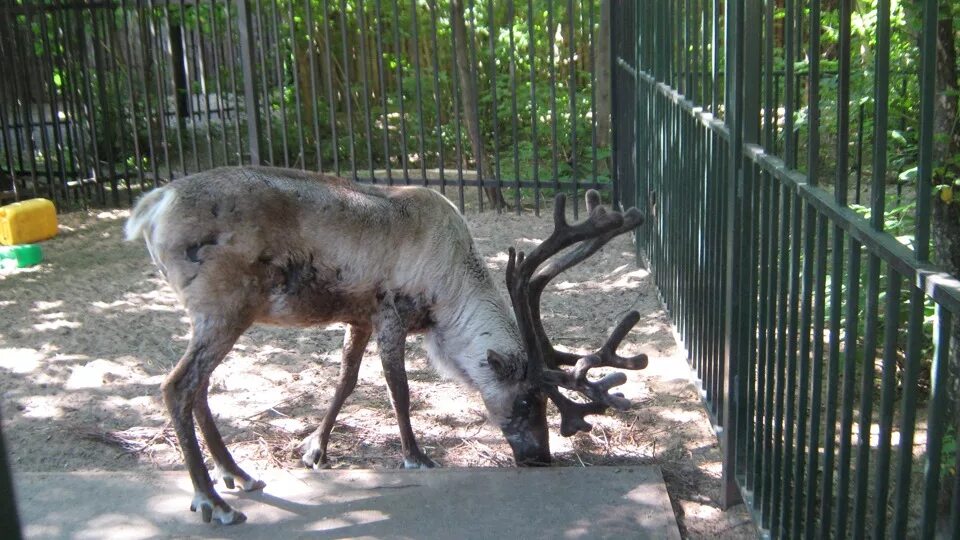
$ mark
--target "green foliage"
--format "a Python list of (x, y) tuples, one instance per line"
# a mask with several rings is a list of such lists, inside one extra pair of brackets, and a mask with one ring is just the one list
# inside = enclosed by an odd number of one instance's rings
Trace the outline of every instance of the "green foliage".
[(955, 478), (958, 473), (955, 466), (958, 449), (958, 445), (956, 429), (952, 422), (948, 422), (945, 430), (941, 452), (941, 479), (951, 478)]
[[(535, 0), (529, 13), (524, 4), (466, 1), (465, 19), (478, 99), (476, 112), (464, 100), (456, 67), (450, 0), (414, 0), (397, 3), (363, 0), (265, 0), (250, 3), (255, 85), (261, 129), (261, 153), (270, 163), (331, 170), (335, 161), (339, 172), (408, 168), (476, 169), (477, 163), (465, 123), (466, 116), (477, 114), (484, 151), (508, 184), (518, 173), (521, 180), (607, 182), (609, 148), (593, 149), (591, 34), (596, 38), (600, 2), (572, 6), (552, 0)], [(248, 147), (245, 104), (238, 13), (235, 3), (147, 3), (128, 1), (111, 7), (17, 16), (18, 31), (24, 34), (44, 91), (86, 114), (71, 146), (84, 145), (86, 163), (78, 163), (73, 153), (68, 168), (130, 168), (140, 162), (164, 177), (207, 166), (235, 163)], [(177, 93), (185, 92), (192, 102), (221, 101), (233, 109), (208, 121), (202, 109), (192, 118), (176, 117)], [(186, 89), (176, 89), (176, 72), (186, 68)], [(41, 165), (61, 158), (37, 152)], [(182, 43), (171, 43), (175, 27), (181, 29)], [(187, 58), (173, 58), (173, 52), (182, 44)]]

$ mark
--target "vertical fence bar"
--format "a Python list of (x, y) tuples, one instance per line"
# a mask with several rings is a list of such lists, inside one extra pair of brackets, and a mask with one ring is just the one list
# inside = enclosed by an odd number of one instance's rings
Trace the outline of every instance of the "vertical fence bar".
[(180, 73), (182, 86), (178, 88), (178, 103), (185, 106), (185, 110), (179, 110), (179, 129), (186, 130), (189, 123), (189, 132), (190, 146), (193, 158), (193, 171), (188, 171), (185, 167), (184, 174), (199, 171), (199, 153), (197, 148), (196, 115), (194, 110), (192, 84), (196, 74), (196, 69), (191, 73), (190, 53), (192, 48), (188, 46), (188, 35), (190, 35), (188, 23), (187, 6), (184, 0), (180, 0), (178, 28), (179, 30), (178, 39), (174, 44), (174, 51), (175, 73)]
[(576, 75), (575, 48), (576, 38), (574, 20), (575, 22), (575, 5), (573, 0), (568, 0), (567, 7), (567, 13), (569, 25), (568, 48), (569, 54), (568, 58), (569, 66), (569, 102), (571, 127), (570, 140), (571, 149), (569, 154), (573, 197), (573, 208), (574, 218), (578, 219), (579, 205), (579, 176), (577, 170), (577, 147), (576, 124), (577, 113), (576, 102)]
[[(255, 69), (259, 72), (261, 93), (257, 103), (263, 107), (264, 129), (264, 141), (266, 145), (266, 163), (272, 166), (276, 165), (274, 153), (274, 132), (272, 110), (272, 90), (269, 81), (270, 73), (267, 50), (271, 48), (269, 30), (263, 22), (263, 10), (261, 0), (255, 0), (255, 10), (250, 21), (255, 24), (256, 33), (251, 32), (251, 39), (255, 37), (259, 45), (256, 49), (258, 64)], [(262, 110), (258, 109), (253, 113), (260, 115)]]
[(896, 396), (897, 344), (900, 310), (900, 302), (902, 277), (890, 267), (887, 287), (884, 314), (884, 340), (879, 428), (877, 448), (877, 473), (875, 489), (872, 495), (874, 500), (872, 536), (877, 539), (886, 537), (887, 521), (887, 508), (889, 488), (891, 446), (891, 437), (894, 426), (894, 409)]
[[(232, 2), (228, 1), (224, 3), (226, 19), (225, 27), (226, 35), (226, 44), (229, 54), (226, 61), (233, 99), (232, 107), (233, 111), (233, 127), (236, 143), (235, 156), (237, 165), (243, 164), (243, 141), (240, 124), (240, 105), (235, 63), (237, 63), (236, 58), (237, 51), (233, 41), (234, 25), (234, 20), (231, 8)], [(238, 28), (242, 26), (238, 17)], [(258, 160), (254, 163), (259, 163), (259, 150), (258, 153)], [(243, 95), (246, 97), (246, 90)]]
[(780, 205), (781, 190), (768, 175), (767, 182), (769, 217), (767, 228), (769, 233), (768, 250), (769, 255), (767, 268), (769, 288), (766, 311), (766, 364), (765, 415), (764, 419), (765, 431), (765, 438), (763, 442), (763, 451), (762, 482), (758, 487), (760, 494), (760, 511), (763, 518), (763, 525), (769, 528), (769, 518), (771, 514), (773, 479), (776, 469), (774, 458), (774, 420), (777, 382), (776, 375), (778, 363), (777, 358), (777, 300), (780, 283), (777, 261), (780, 253), (777, 230), (777, 216), (781, 216)]
[(550, 29), (548, 33), (550, 84), (551, 108), (551, 130), (552, 172), (554, 192), (559, 194), (560, 190), (558, 154), (559, 156), (558, 137), (558, 120), (557, 95), (555, 45), (554, 18), (554, 0), (548, 0), (547, 9), (547, 24)]
[[(312, 123), (314, 148), (316, 163), (316, 171), (323, 172), (323, 162), (321, 146), (321, 136), (319, 118), (318, 97), (320, 92), (318, 80), (316, 52), (317, 44), (315, 36), (316, 23), (313, 13), (313, 0), (304, 0), (305, 23), (307, 27), (307, 41), (308, 61), (310, 65), (309, 75), (310, 87), (309, 105), (308, 109), (312, 112)], [(382, 59), (382, 54), (378, 53), (378, 61)], [(384, 159), (388, 159), (387, 153)], [(381, 82), (381, 93), (383, 87)]]
[[(156, 143), (154, 137), (154, 114), (151, 107), (150, 93), (147, 81), (152, 73), (147, 49), (149, 42), (146, 35), (149, 26), (145, 18), (150, 16), (149, 2), (146, 6), (139, 3), (135, 12), (137, 17), (137, 27), (140, 47), (142, 72), (138, 74), (139, 84), (137, 89), (143, 97), (144, 126), (147, 138), (147, 147), (145, 151), (146, 156), (141, 159), (148, 159), (150, 171), (153, 176), (151, 183), (153, 187), (157, 186), (159, 181), (158, 164), (156, 153)], [(141, 191), (147, 188), (143, 182), (143, 177), (141, 173)], [(142, 165), (137, 169), (142, 171)]]
[(439, 63), (437, 39), (437, 24), (436, 5), (434, 1), (429, 2), (431, 17), (431, 34), (433, 54), (433, 59), (434, 91), (436, 107), (436, 116), (438, 139), (438, 166), (441, 185), (440, 186), (441, 192), (445, 194), (444, 156), (441, 102), (441, 92), (439, 82)]
[[(106, 144), (106, 156), (107, 166), (106, 179), (109, 183), (111, 188), (111, 198), (113, 206), (119, 206), (119, 194), (117, 181), (116, 158), (115, 149), (113, 143), (115, 139), (114, 127), (108, 112), (110, 110), (107, 81), (108, 72), (107, 65), (108, 59), (104, 57), (109, 53), (105, 37), (101, 34), (102, 30), (101, 18), (95, 9), (91, 13), (93, 23), (94, 49), (94, 61), (96, 68), (96, 76), (98, 95), (98, 104), (100, 108), (100, 116), (105, 127), (104, 140)], [(100, 200), (101, 204), (107, 204), (103, 191), (103, 184), (104, 178), (100, 178), (98, 182), (101, 196)], [(49, 158), (45, 155), (45, 164), (49, 164)], [(44, 139), (44, 147), (47, 148), (47, 143)], [(48, 167), (47, 172), (49, 178), (50, 172)], [(41, 130), (41, 134), (45, 134), (45, 130)]]
[[(221, 74), (222, 70), (222, 63), (220, 57), (221, 45), (219, 27), (217, 22), (218, 14), (216, 0), (211, 0), (208, 6), (212, 40), (211, 46), (213, 59), (213, 69), (215, 81), (216, 103), (218, 110), (218, 119), (221, 129), (221, 139), (222, 165), (228, 165), (228, 126), (225, 114), (224, 93), (224, 87)], [(230, 21), (228, 20), (226, 26), (228, 33), (230, 28)], [(206, 101), (207, 106), (209, 109), (209, 101)], [(208, 121), (208, 130), (211, 128)], [(202, 7), (198, 3), (198, 8)]]
[(836, 509), (835, 516), (834, 530), (837, 537), (845, 537), (848, 525), (850, 478), (851, 472), (851, 462), (852, 430), (855, 394), (856, 361), (858, 348), (857, 338), (858, 334), (861, 262), (861, 245), (856, 239), (850, 239), (850, 247), (848, 255), (847, 291), (848, 295), (846, 302), (846, 324), (844, 333), (843, 382), (841, 414), (840, 443), (838, 462), (838, 492), (835, 505)]
[[(295, 115), (297, 132), (298, 154), (295, 164), (298, 163), (301, 170), (306, 170), (305, 142), (302, 99), (299, 69), (297, 62), (298, 55), (297, 40), (299, 35), (294, 16), (293, 0), (287, 1), (287, 20), (289, 33), (288, 38), (290, 49), (290, 57), (291, 61), (290, 68), (292, 75), (294, 89), (294, 97)], [(370, 144), (368, 136), (368, 145)]]
[[(280, 6), (273, 0), (267, 7), (270, 11), (269, 18), (260, 29), (266, 34), (273, 50), (273, 70), (276, 77), (276, 86), (270, 85), (264, 89), (264, 95), (268, 98), (264, 102), (264, 113), (266, 117), (271, 139), (273, 138), (273, 95), (275, 91), (280, 107), (280, 118), (278, 122), (280, 131), (280, 148), (283, 155), (282, 162), (284, 167), (290, 167), (290, 150), (289, 131), (287, 127), (287, 103), (283, 67), (283, 59), (280, 55), (280, 50), (283, 46), (283, 41), (280, 35)], [(360, 4), (358, 11), (362, 14), (363, 4)], [(354, 164), (354, 177), (356, 177), (356, 164)], [(271, 144), (271, 152), (274, 146)]]
[[(455, 141), (457, 176), (458, 207), (462, 213), (464, 210), (464, 189), (463, 166), (464, 160), (462, 146), (461, 106), (462, 102), (461, 97), (460, 82), (457, 49), (457, 32), (451, 30), (451, 35), (453, 46), (452, 62), (453, 64), (453, 87), (455, 130), (456, 137)], [(457, 9), (453, 3), (451, 3), (451, 13)]]
[[(588, 21), (588, 36), (590, 56), (590, 84), (591, 138), (591, 158), (593, 189), (600, 189), (598, 181), (598, 145), (596, 95), (596, 68), (597, 64), (596, 60), (595, 25), (595, 5), (594, 0), (590, 0), (587, 5), (589, 10)], [(530, 20), (531, 65), (535, 56), (533, 54), (535, 40), (533, 34), (533, 17), (531, 13)], [(536, 103), (536, 95), (531, 88), (534, 106)], [(534, 109), (534, 122), (536, 118), (536, 109)], [(531, 6), (532, 12), (532, 0), (528, 0)], [(537, 140), (535, 133), (532, 139)], [(531, 85), (534, 79), (531, 75)], [(531, 74), (534, 68), (531, 66)], [(534, 155), (538, 157), (535, 150)]]
[[(211, 115), (207, 82), (206, 63), (205, 58), (206, 50), (203, 37), (204, 32), (203, 23), (203, 4), (197, 0), (193, 7), (196, 19), (196, 27), (193, 35), (197, 38), (192, 44), (195, 80), (199, 79), (201, 94), (203, 101), (197, 104), (203, 108), (204, 119), (206, 123), (204, 128), (208, 157), (208, 162), (210, 169), (215, 166), (211, 128)], [(196, 133), (199, 113), (193, 117), (193, 128)]]
[(165, 78), (162, 48), (161, 46), (162, 40), (159, 33), (163, 30), (161, 16), (163, 10), (154, 9), (153, 0), (148, 0), (148, 8), (151, 12), (150, 21), (150, 31), (155, 40), (150, 48), (158, 53), (154, 63), (157, 71), (153, 74), (157, 87), (157, 116), (160, 127), (161, 144), (163, 151), (165, 170), (168, 179), (173, 179), (174, 175), (170, 160), (170, 154), (169, 149), (170, 141), (167, 135), (166, 123), (167, 115), (167, 107)]
[[(864, 340), (862, 382), (860, 397), (859, 445), (857, 458), (856, 485), (857, 490), (854, 501), (853, 528), (853, 538), (864, 538), (865, 532), (869, 463), (871, 450), (870, 433), (872, 414), (875, 363), (877, 344), (877, 338), (880, 267), (879, 257), (871, 254), (868, 259), (866, 309), (866, 329)], [(882, 231), (884, 226), (885, 192), (887, 165), (887, 138), (889, 82), (890, 24), (890, 0), (879, 0), (877, 7), (877, 41), (875, 55), (876, 81), (874, 85), (874, 140), (871, 191), (871, 213), (870, 224), (875, 230)], [(873, 516), (879, 520), (882, 516)]]
[[(922, 5), (923, 29), (920, 36), (921, 60), (920, 85), (920, 123), (916, 205), (916, 222), (915, 255), (919, 261), (929, 261), (931, 201), (931, 187), (934, 176), (934, 100), (936, 99), (937, 55), (938, 1), (924, 0)], [(946, 407), (943, 386), (946, 360), (950, 348), (951, 316), (960, 316), (957, 312), (953, 314), (937, 305), (936, 351), (931, 379), (928, 448), (936, 448), (941, 439), (946, 418), (941, 415)], [(898, 482), (910, 477), (913, 436), (913, 421), (915, 412), (906, 410), (913, 398), (914, 388), (904, 394), (901, 423), (908, 428), (901, 435), (898, 469), (895, 474)], [(932, 538), (936, 517), (930, 514), (935, 508), (936, 492), (931, 486), (939, 475), (939, 452), (935, 457), (928, 449), (926, 475), (927, 489), (924, 495), (923, 538)], [(960, 536), (960, 451), (956, 451), (955, 482), (953, 489), (952, 526), (954, 539)], [(908, 496), (898, 484), (895, 513), (894, 535), (906, 531)], [(914, 332), (919, 325), (920, 316), (919, 294), (914, 286), (911, 290), (909, 329)], [(917, 365), (908, 365), (903, 384), (910, 384), (916, 381)], [(918, 346), (914, 340), (908, 343), (908, 360)]]
[(367, 25), (365, 13), (366, 8), (363, 0), (358, 0), (356, 11), (358, 22), (360, 50), (360, 61), (361, 79), (363, 95), (363, 105), (366, 153), (367, 161), (371, 182), (376, 182), (375, 166), (374, 165), (372, 141), (372, 125), (370, 99), (370, 86), (368, 79), (367, 59), (368, 55), (367, 50)]
[[(490, 171), (494, 174), (498, 193), (502, 194), (503, 187), (501, 165), (500, 149), (501, 143), (499, 127), (499, 106), (497, 89), (498, 83), (497, 79), (498, 73), (496, 58), (496, 46), (498, 31), (493, 4), (493, 0), (487, 0), (487, 14), (489, 57), (489, 71), (490, 89), (492, 105), (492, 112), (491, 117), (494, 145), (493, 149), (494, 171)], [(502, 211), (502, 195), (497, 197), (496, 208), (498, 213)], [(552, 0), (549, 0), (547, 10), (552, 9)], [(556, 156), (554, 156), (554, 164), (556, 161)]]
[(789, 188), (779, 184), (776, 188), (782, 201), (781, 218), (777, 242), (779, 259), (774, 261), (778, 274), (778, 286), (775, 319), (775, 383), (773, 441), (772, 480), (770, 491), (770, 506), (769, 527), (771, 531), (780, 531), (782, 520), (783, 489), (785, 484), (784, 465), (787, 398), (788, 326), (788, 316), (790, 293), (790, 242), (791, 218), (794, 208)]
[[(528, 11), (527, 15), (528, 29), (528, 44), (530, 67), (530, 87), (531, 117), (532, 161), (532, 173), (534, 185), (534, 199), (535, 215), (539, 217), (540, 211), (541, 188), (539, 174), (538, 116), (536, 85), (536, 52), (535, 47), (536, 43), (534, 21), (534, 9), (532, 0), (528, 0), (527, 5)], [(597, 150), (594, 144), (594, 152)]]
[[(521, 215), (521, 198), (519, 156), (518, 115), (517, 92), (515, 38), (514, 32), (515, 14), (515, 5), (514, 0), (509, 0), (507, 11), (508, 34), (510, 57), (508, 69), (509, 73), (511, 100), (511, 128), (513, 179), (514, 183), (514, 202), (516, 214)], [(573, 204), (576, 209), (577, 202), (575, 199)]]
[(333, 170), (336, 175), (340, 176), (342, 170), (339, 157), (339, 141), (337, 128), (335, 96), (333, 85), (333, 65), (331, 52), (330, 23), (329, 0), (323, 0), (323, 30), (324, 52), (324, 69), (326, 77), (326, 90), (328, 103), (330, 128), (331, 132), (331, 145), (333, 166)]
[[(819, 534), (823, 538), (832, 534), (830, 517), (834, 508), (835, 443), (838, 393), (837, 375), (840, 365), (840, 342), (842, 311), (841, 304), (843, 298), (841, 285), (844, 274), (844, 233), (840, 224), (834, 224), (833, 231), (830, 306), (830, 331), (826, 417), (824, 425), (824, 457), (819, 514), (821, 520)], [(851, 1), (844, 0), (839, 3), (838, 91), (837, 110), (836, 175), (834, 185), (834, 200), (840, 205), (847, 205), (850, 85), (851, 56)], [(852, 275), (858, 273), (852, 268), (847, 272)], [(848, 291), (847, 299), (853, 298), (853, 293)]]
[[(57, 162), (57, 172), (60, 181), (57, 192), (51, 189), (51, 194), (59, 193), (64, 196), (67, 186), (63, 136), (61, 128), (59, 98), (61, 93), (54, 78), (55, 68), (54, 51), (50, 38), (50, 29), (48, 22), (52, 12), (46, 9), (39, 16), (40, 24), (41, 42), (44, 50), (43, 59), (44, 64), (42, 68), (46, 73), (42, 83), (47, 91), (50, 115), (50, 124), (52, 132), (52, 153), (49, 148), (44, 159), (48, 160), (55, 155)], [(42, 132), (46, 132), (45, 110), (41, 119)], [(52, 185), (52, 177), (47, 180)], [(115, 93), (119, 99), (119, 91)]]
[(349, 28), (346, 16), (347, 8), (347, 0), (341, 0), (339, 8), (340, 35), (343, 60), (342, 68), (343, 72), (343, 80), (342, 95), (345, 103), (346, 133), (348, 137), (348, 143), (350, 162), (350, 175), (353, 180), (357, 180), (356, 153), (353, 120), (353, 96), (350, 67), (350, 50), (348, 37)]
[[(740, 297), (744, 297), (745, 309), (739, 316), (743, 322), (742, 326), (740, 366), (737, 376), (739, 387), (736, 394), (739, 398), (736, 404), (738, 419), (735, 423), (737, 444), (737, 471), (743, 471), (744, 477), (752, 472), (747, 460), (753, 455), (751, 441), (755, 435), (755, 427), (751, 420), (751, 413), (756, 406), (757, 350), (757, 324), (759, 280), (760, 221), (759, 207), (760, 195), (759, 183), (761, 176), (759, 167), (752, 164), (743, 168), (750, 173), (745, 175), (742, 204), (749, 212), (736, 218), (745, 222), (747, 229), (744, 241), (747, 254), (744, 258), (746, 263), (737, 270), (743, 281)], [(760, 142), (761, 92), (761, 34), (745, 22), (762, 18), (762, 3), (758, 0), (747, 0), (740, 22), (742, 31), (742, 63), (740, 83), (743, 95), (740, 113), (742, 117), (743, 144), (755, 144)], [(696, 78), (692, 72), (686, 76), (692, 93)], [(686, 48), (689, 49), (690, 35), (688, 30)]]
[[(393, 186), (393, 177), (391, 161), (389, 134), (389, 115), (387, 91), (386, 72), (384, 67), (383, 20), (381, 0), (375, 0), (376, 33), (377, 67), (382, 113), (381, 117), (384, 158), (384, 164), (387, 183)], [(440, 118), (439, 99), (439, 89), (435, 88), (437, 103), (437, 113), (438, 123)], [(438, 54), (435, 42), (436, 38), (435, 30), (433, 34), (434, 44), (434, 55)], [(442, 154), (442, 137), (438, 137), (441, 141), (441, 156)]]
[[(928, 408), (928, 431), (925, 473), (925, 487), (923, 495), (922, 530), (922, 538), (931, 539), (935, 537), (937, 522), (941, 518), (938, 514), (939, 506), (938, 502), (940, 477), (942, 444), (951, 406), (947, 398), (948, 375), (952, 322), (953, 313), (937, 304), (936, 311), (934, 339), (935, 350), (931, 376), (930, 402)], [(954, 537), (958, 536), (959, 519), (956, 504), (952, 510), (953, 518), (951, 523)], [(954, 488), (953, 500), (960, 503), (960, 493)], [(960, 452), (956, 460), (960, 461)], [(960, 477), (960, 471), (955, 475)]]
[[(817, 214), (815, 269), (815, 291), (812, 338), (813, 342), (812, 360), (813, 364), (812, 381), (813, 385), (812, 394), (810, 425), (810, 436), (808, 462), (804, 500), (805, 504), (803, 526), (805, 538), (812, 539), (816, 535), (816, 508), (820, 451), (820, 429), (824, 379), (824, 326), (826, 311), (826, 273), (828, 238), (828, 220), (824, 215)], [(798, 524), (800, 514), (797, 510)]]
[[(825, 222), (820, 222), (813, 205), (805, 204), (803, 274), (803, 302), (800, 321), (801, 335), (799, 358), (802, 364), (800, 391), (796, 469), (794, 473), (794, 484), (791, 537), (799, 538), (803, 523), (809, 533), (813, 528), (812, 519), (804, 519), (804, 488), (809, 493), (815, 490), (817, 469), (819, 416), (822, 387), (822, 303), (817, 305), (814, 297), (819, 298), (820, 286), (824, 273), (820, 265), (825, 263), (825, 252), (822, 259), (819, 246), (825, 246)], [(810, 6), (809, 48), (808, 117), (807, 166), (809, 182), (817, 186), (820, 161), (820, 107), (819, 103), (820, 43), (820, 0), (811, 0)], [(808, 409), (807, 403), (809, 383), (808, 376), (812, 379), (813, 391), (811, 396), (812, 406)], [(810, 439), (808, 456), (803, 455), (808, 435)], [(815, 287), (814, 263), (818, 265), (816, 274), (817, 290), (811, 290)], [(811, 338), (813, 342), (813, 354), (811, 355)], [(809, 431), (806, 423), (809, 415)], [(806, 461), (810, 462), (810, 467), (806, 468)], [(815, 312), (811, 314), (811, 303)]]
[[(15, 126), (16, 122), (8, 112), (7, 104), (16, 105), (16, 99), (9, 90), (8, 82), (9, 78), (3, 77), (0, 81), (0, 131), (0, 143), (2, 143), (3, 159), (3, 164), (6, 165), (10, 181), (10, 193), (0, 192), (0, 200), (12, 194), (14, 200), (19, 202), (19, 196), (17, 174), (17, 162), (21, 158), (17, 148), (19, 140), (19, 132)], [(0, 21), (4, 21), (0, 26), (0, 54), (5, 58), (14, 58), (13, 52), (9, 50), (8, 42), (13, 38), (6, 33), (12, 30), (12, 26), (7, 24), (5, 15)], [(8, 469), (0, 469), (1, 474)], [(5, 460), (5, 455), (0, 457)], [(12, 139), (18, 142), (14, 143)]]
[[(392, 30), (396, 59), (396, 76), (398, 107), (400, 123), (401, 159), (404, 183), (410, 185), (407, 143), (406, 115), (405, 111), (403, 89), (403, 71), (401, 50), (399, 34), (399, 5), (398, 0), (393, 0), (392, 21)], [(468, 110), (468, 106), (463, 106), (464, 111)]]
[[(118, 134), (123, 133), (125, 110), (119, 79), (120, 74), (118, 59), (120, 48), (115, 39), (115, 9), (105, 10), (104, 17), (108, 23), (105, 29), (105, 43), (109, 51), (109, 71), (112, 84), (110, 90), (114, 98), (112, 113), (110, 118)], [(127, 205), (131, 204), (133, 199), (131, 191), (130, 180), (131, 174), (126, 137), (121, 136), (116, 138), (119, 155), (116, 159), (122, 171), (118, 170), (116, 174), (123, 176), (123, 185), (127, 193)], [(116, 188), (117, 192), (115, 199), (119, 202), (119, 194), (120, 188), (119, 183)]]
[(418, 120), (418, 156), (420, 164), (421, 180), (423, 186), (428, 186), (428, 181), (426, 165), (424, 120), (423, 97), (421, 76), (422, 70), (420, 54), (419, 20), (418, 15), (419, 8), (417, 0), (411, 0), (412, 28), (412, 32), (414, 47), (414, 62), (416, 93)]
[(478, 212), (484, 212), (484, 179), (488, 172), (484, 169), (483, 164), (486, 159), (484, 137), (480, 127), (479, 102), (479, 68), (477, 59), (476, 30), (476, 9), (475, 0), (469, 0), (470, 24), (468, 31), (465, 31), (465, 37), (468, 41), (469, 69), (471, 84), (476, 91), (472, 93), (472, 99), (470, 100), (468, 113), (472, 119), (472, 127), (471, 132), (475, 132), (475, 135), (470, 135), (471, 140), (475, 137), (478, 141), (479, 150), (478, 155), (474, 156), (476, 171), (475, 176), (476, 180), (478, 203)]
[(249, 11), (249, 0), (236, 0), (237, 4), (241, 63), (245, 103), (246, 122), (251, 165), (261, 165), (260, 140), (260, 123), (258, 101), (255, 84), (255, 75), (253, 63), (253, 39), (252, 22)]
[(750, 208), (742, 202), (749, 199), (750, 194), (745, 192), (746, 184), (743, 180), (742, 158), (744, 139), (744, 94), (742, 89), (744, 68), (743, 6), (735, 2), (727, 2), (725, 15), (727, 32), (726, 46), (728, 81), (726, 96), (726, 123), (730, 130), (730, 140), (726, 195), (726, 262), (724, 303), (726, 312), (724, 327), (725, 343), (723, 366), (722, 392), (725, 397), (722, 418), (722, 453), (723, 473), (721, 489), (721, 507), (728, 508), (741, 500), (736, 481), (738, 418), (736, 411), (742, 397), (737, 395), (741, 373), (740, 361), (745, 355), (743, 343), (747, 332), (743, 293), (745, 289), (743, 274), (736, 269), (744, 267), (744, 225), (750, 221)]

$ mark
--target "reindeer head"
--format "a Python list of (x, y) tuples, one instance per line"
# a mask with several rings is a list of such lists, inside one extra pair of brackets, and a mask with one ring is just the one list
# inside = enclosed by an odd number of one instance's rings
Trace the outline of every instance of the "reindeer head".
[[(631, 230), (644, 222), (638, 209), (633, 208), (624, 213), (609, 211), (600, 206), (600, 195), (592, 189), (585, 194), (589, 218), (573, 226), (567, 223), (565, 215), (565, 195), (556, 195), (554, 207), (554, 230), (550, 236), (527, 255), (510, 250), (506, 278), (511, 301), (528, 359), (526, 376), (513, 404), (513, 409), (502, 429), (513, 450), (518, 465), (549, 464), (550, 457), (546, 417), (546, 398), (554, 402), (561, 414), (561, 435), (568, 437), (580, 431), (589, 432), (592, 427), (585, 419), (587, 415), (603, 413), (610, 407), (625, 411), (631, 403), (619, 393), (610, 394), (610, 389), (626, 382), (626, 375), (617, 371), (595, 381), (588, 379), (588, 371), (595, 367), (611, 367), (634, 370), (646, 368), (648, 360), (644, 354), (626, 358), (616, 355), (616, 349), (641, 316), (633, 310), (623, 318), (599, 350), (586, 356), (555, 350), (545, 332), (540, 316), (540, 298), (547, 284), (559, 274), (591, 256), (614, 237)], [(587, 401), (575, 401), (564, 395), (559, 388), (577, 392)], [(574, 366), (571, 372), (563, 369), (563, 365)]]

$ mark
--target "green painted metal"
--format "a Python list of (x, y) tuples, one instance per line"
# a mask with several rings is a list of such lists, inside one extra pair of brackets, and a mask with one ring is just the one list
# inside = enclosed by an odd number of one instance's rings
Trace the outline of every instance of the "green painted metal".
[[(748, 0), (724, 3), (710, 0), (651, 0), (629, 3), (631, 16), (620, 23), (635, 25), (635, 59), (613, 59), (634, 77), (635, 114), (614, 122), (634, 122), (631, 148), (639, 202), (650, 206), (650, 219), (637, 238), (639, 255), (649, 266), (703, 391), (708, 412), (721, 431), (725, 504), (744, 497), (760, 527), (772, 537), (932, 537), (937, 516), (931, 508), (942, 486), (940, 457), (946, 420), (940, 408), (949, 321), (960, 314), (960, 282), (929, 263), (935, 32), (920, 32), (920, 74), (890, 68), (891, 2), (880, 0), (870, 106), (852, 122), (853, 81), (862, 77), (853, 70), (853, 2), (839, 2), (835, 72), (821, 69), (823, 2)], [(888, 140), (891, 87), (920, 90), (919, 142), (915, 241), (907, 247), (887, 230)], [(850, 203), (860, 198), (849, 181), (852, 151), (861, 156), (860, 143), (869, 157), (869, 218)], [(924, 28), (936, 28), (936, 1), (923, 2)], [(923, 329), (925, 316), (937, 320), (936, 349)], [(918, 383), (927, 368), (938, 383), (929, 388)], [(849, 135), (864, 130), (859, 143)]]

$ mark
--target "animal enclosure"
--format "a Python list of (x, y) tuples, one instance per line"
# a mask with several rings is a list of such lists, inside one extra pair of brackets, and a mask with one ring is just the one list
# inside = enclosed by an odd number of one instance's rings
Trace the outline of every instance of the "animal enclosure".
[(0, 189), (10, 197), (46, 196), (60, 203), (128, 204), (136, 192), (197, 171), (224, 165), (257, 164), (291, 167), (342, 175), (367, 183), (436, 185), (462, 208), (470, 200), (482, 205), (539, 206), (556, 191), (568, 191), (576, 200), (587, 187), (610, 191), (609, 41), (598, 3), (542, 0), (536, 2), (359, 0), (25, 0), (0, 5), (0, 61), (13, 72), (0, 82)]
[(614, 3), (621, 13), (614, 28), (614, 152), (618, 170), (637, 179), (634, 202), (652, 217), (638, 232), (638, 250), (649, 265), (698, 376), (711, 414), (723, 433), (725, 501), (746, 500), (761, 527), (775, 537), (956, 537), (960, 532), (960, 455), (956, 444), (960, 345), (960, 284), (952, 244), (958, 236), (957, 180), (949, 165), (957, 153), (935, 156), (939, 132), (934, 112), (944, 93), (935, 91), (939, 25), (952, 19), (942, 2), (728, 2), (658, 1)]

